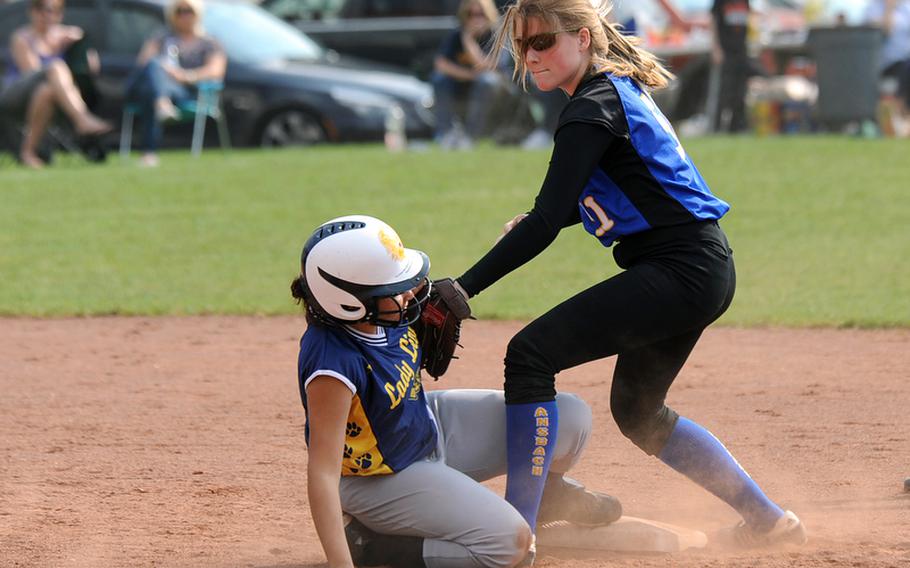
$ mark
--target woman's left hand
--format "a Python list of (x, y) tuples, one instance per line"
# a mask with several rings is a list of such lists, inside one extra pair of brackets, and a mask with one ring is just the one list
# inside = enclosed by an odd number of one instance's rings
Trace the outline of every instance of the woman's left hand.
[(60, 38), (61, 45), (63, 49), (65, 49), (84, 38), (84, 32), (80, 27), (74, 26), (62, 26)]

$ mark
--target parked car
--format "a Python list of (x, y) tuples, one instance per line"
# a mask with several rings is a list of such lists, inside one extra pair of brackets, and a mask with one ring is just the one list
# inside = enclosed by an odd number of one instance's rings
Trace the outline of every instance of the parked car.
[[(262, 6), (277, 16), (293, 24), (325, 46), (340, 53), (394, 65), (423, 79), (428, 79), (433, 67), (433, 60), (444, 38), (459, 25), (455, 15), (461, 0), (262, 0)], [(514, 0), (494, 0), (495, 5), (502, 8)]]
[[(407, 136), (426, 139), (432, 136), (432, 90), (429, 85), (405, 74), (391, 72), (376, 65), (347, 59), (325, 49), (298, 30), (251, 3), (227, 0), (207, 0), (204, 21), (205, 29), (223, 45), (229, 60), (223, 96), (223, 104), (233, 144), (263, 146), (378, 140), (384, 136), (386, 114), (396, 106), (404, 111)], [(145, 39), (164, 26), (164, 0), (68, 0), (64, 21), (84, 28), (88, 42), (100, 52), (102, 69), (98, 84), (104, 103), (98, 114), (117, 122), (122, 114), (124, 82)], [(27, 20), (27, 5), (21, 0), (0, 7), (0, 59), (8, 62), (10, 33)], [(165, 130), (165, 143), (188, 145), (192, 125), (178, 125)]]

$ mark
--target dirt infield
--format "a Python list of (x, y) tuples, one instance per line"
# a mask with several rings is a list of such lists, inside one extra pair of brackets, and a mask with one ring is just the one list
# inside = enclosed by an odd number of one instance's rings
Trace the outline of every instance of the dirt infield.
[[(0, 319), (0, 566), (73, 567), (143, 566), (288, 568), (317, 566), (324, 561), (306, 503), (303, 416), (296, 385), (296, 349), (302, 326), (300, 318), (199, 318)], [(718, 329), (708, 331), (670, 393), (669, 403), (678, 411), (699, 421), (721, 438), (772, 497), (800, 514), (810, 531), (810, 545), (801, 550), (728, 555), (706, 551), (667, 556), (610, 556), (572, 561), (542, 556), (536, 566), (625, 566), (894, 567), (910, 565), (910, 495), (902, 492), (902, 480), (910, 474), (910, 331)], [(571, 370), (559, 377), (559, 389), (581, 394), (595, 410), (595, 435), (574, 475), (589, 486), (619, 495), (628, 514), (680, 524), (708, 532), (737, 520), (733, 511), (636, 448), (619, 434), (608, 413), (612, 360)], [(470, 323), (465, 334), (466, 351), (445, 380), (426, 387), (499, 387), (504, 346), (520, 323)]]

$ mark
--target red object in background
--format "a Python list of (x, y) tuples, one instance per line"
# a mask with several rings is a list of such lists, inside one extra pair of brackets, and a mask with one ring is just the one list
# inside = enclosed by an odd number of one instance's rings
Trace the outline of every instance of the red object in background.
[(783, 73), (788, 76), (798, 76), (814, 81), (816, 76), (816, 67), (815, 62), (808, 58), (798, 56), (790, 59)]

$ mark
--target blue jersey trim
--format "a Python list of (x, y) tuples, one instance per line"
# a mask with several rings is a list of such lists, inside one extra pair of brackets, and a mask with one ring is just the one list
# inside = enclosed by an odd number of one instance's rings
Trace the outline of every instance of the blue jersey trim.
[(635, 81), (627, 77), (611, 77), (622, 102), (629, 127), (631, 143), (649, 171), (667, 193), (680, 203), (698, 220), (720, 219), (729, 209), (729, 205), (712, 194), (706, 182), (684, 149), (670, 123), (650, 97)]
[[(661, 226), (719, 219), (727, 213), (729, 205), (712, 194), (707, 184), (682, 146), (669, 122), (647, 93), (632, 78), (607, 75), (607, 79), (612, 83), (623, 109), (623, 116), (628, 134), (627, 141), (639, 161), (637, 171), (634, 166), (625, 167), (621, 172), (611, 170), (607, 161), (596, 167), (579, 197), (578, 203), (584, 228), (608, 248), (618, 238)], [(592, 90), (590, 99), (602, 105), (615, 105), (596, 90)], [(620, 175), (618, 184), (606, 171)], [(670, 215), (665, 212), (669, 210), (678, 211)]]

